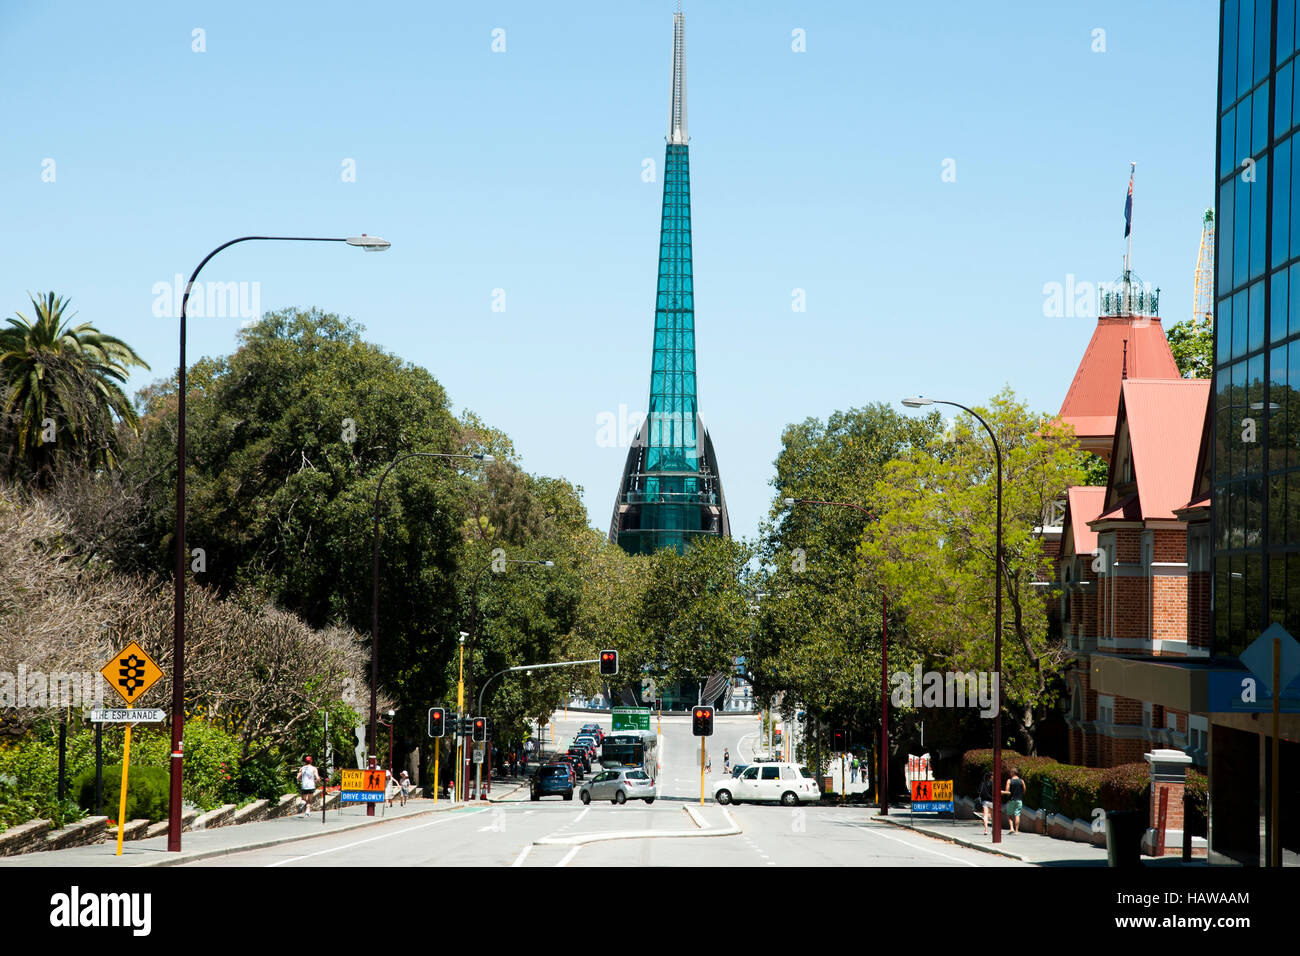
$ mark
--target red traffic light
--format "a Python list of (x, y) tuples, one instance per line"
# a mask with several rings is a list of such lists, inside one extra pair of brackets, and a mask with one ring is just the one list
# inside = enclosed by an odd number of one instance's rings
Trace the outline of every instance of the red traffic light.
[(609, 649), (601, 651), (599, 655), (599, 671), (601, 675), (616, 675), (618, 672), (618, 654), (617, 650)]

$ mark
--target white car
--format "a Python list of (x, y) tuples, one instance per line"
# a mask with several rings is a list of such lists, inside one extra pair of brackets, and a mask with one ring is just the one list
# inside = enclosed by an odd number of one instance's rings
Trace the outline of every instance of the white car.
[(744, 802), (778, 801), (788, 807), (803, 802), (815, 802), (821, 800), (821, 791), (811, 773), (804, 767), (791, 763), (774, 762), (758, 764), (748, 767), (736, 778), (726, 778), (714, 785), (714, 800), (721, 805)]

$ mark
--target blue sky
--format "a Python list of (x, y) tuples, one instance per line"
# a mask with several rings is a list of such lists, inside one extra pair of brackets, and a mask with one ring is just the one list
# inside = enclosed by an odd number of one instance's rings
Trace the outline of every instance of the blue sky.
[[(71, 298), (80, 318), (131, 342), (153, 367), (131, 380), (133, 390), (176, 368), (176, 319), (154, 315), (155, 287), (188, 273), (215, 245), (242, 234), (383, 235), (394, 247), (380, 256), (336, 246), (251, 243), (224, 252), (205, 269), (204, 280), (258, 284), (261, 309), (315, 305), (356, 318), (370, 339), (433, 372), (456, 404), (511, 434), (526, 468), (581, 484), (593, 525), (605, 531), (627, 449), (598, 443), (598, 416), (642, 412), (647, 400), (662, 181), (643, 182), (643, 159), (661, 173), (667, 127), (673, 3), (667, 1), (534, 3), (44, 3), (0, 3), (0, 83), (5, 91), (0, 176), (0, 315), (28, 310), (27, 293), (51, 289)], [(1092, 331), (1092, 316), (1046, 317), (1044, 284), (1112, 280), (1120, 271), (1129, 162), (1135, 159), (1134, 269), (1160, 290), (1165, 326), (1189, 317), (1202, 211), (1212, 204), (1218, 5), (1210, 0), (894, 4), (685, 1), (700, 411), (714, 439), (735, 534), (753, 536), (775, 493), (769, 483), (786, 424), (916, 392), (972, 405), (1009, 384), (1037, 410), (1056, 411)], [(240, 317), (194, 319), (188, 357), (233, 351)], [(504, 30), (504, 52), (493, 52), (494, 30)], [(791, 308), (801, 288), (807, 311)]]

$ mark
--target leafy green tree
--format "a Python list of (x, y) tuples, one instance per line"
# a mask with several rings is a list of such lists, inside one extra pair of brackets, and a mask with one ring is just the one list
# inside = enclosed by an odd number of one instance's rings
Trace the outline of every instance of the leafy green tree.
[[(272, 313), (241, 333), (241, 346), (232, 356), (197, 361), (189, 374), (187, 548), (203, 550), (193, 578), (224, 593), (249, 584), (317, 628), (339, 621), (366, 635), (371, 631), (372, 540), (376, 494), (382, 474), (400, 454), (411, 451), (460, 452), (460, 430), (440, 385), (427, 373), (362, 340), (358, 325), (330, 313), (290, 310)], [(398, 464), (384, 483), (380, 502), (380, 681), (398, 704), (411, 734), (430, 697), (442, 693), (446, 666), (456, 650), (458, 559), (467, 473), (450, 460), (417, 458)], [(175, 480), (176, 384), (173, 378), (143, 392), (145, 438), (131, 469), (144, 486), (154, 568), (165, 573), (172, 567)]]
[[(905, 416), (885, 404), (878, 403), (833, 414), (824, 423), (812, 418), (786, 429), (776, 467), (773, 523), (765, 527), (760, 553), (763, 570), (756, 585), (764, 594), (749, 665), (756, 694), (768, 701), (780, 694), (786, 711), (804, 708), (814, 727), (849, 726), (858, 741), (878, 739), (884, 579), (858, 549), (872, 519), (855, 508), (808, 504), (785, 508), (785, 497), (871, 506), (890, 462), (935, 439), (943, 422), (937, 412), (923, 417)], [(905, 636), (905, 619), (897, 602), (890, 602), (890, 667), (910, 666)]]
[[(862, 549), (906, 613), (909, 642), (937, 668), (964, 671), (992, 671), (997, 487), (993, 449), (983, 428), (964, 413), (956, 421), (950, 441), (934, 442), (889, 465), (873, 497), (878, 516)], [(979, 412), (998, 436), (1003, 458), (1004, 597), (1002, 655), (1003, 692), (1023, 745), (1032, 753), (1039, 714), (1051, 703), (1055, 679), (1068, 660), (1066, 649), (1049, 636), (1043, 582), (1052, 580), (1050, 559), (1035, 531), (1047, 506), (1081, 479), (1076, 442), (1046, 416), (1032, 414), (1007, 388)]]
[(1167, 330), (1167, 338), (1180, 374), (1185, 378), (1210, 379), (1213, 368), (1213, 350), (1214, 330), (1210, 322), (1194, 325), (1189, 319), (1175, 324)]
[[(0, 392), (4, 393), (0, 414), (0, 428), (9, 476), (25, 476), (44, 486), (53, 478), (60, 454), (86, 462), (90, 468), (111, 468), (117, 464), (118, 441), (117, 420), (133, 432), (138, 423), (136, 413), (121, 387), (133, 366), (149, 367), (124, 341), (99, 331), (89, 323), (70, 325), (75, 313), (67, 312), (69, 301), (50, 292), (43, 297), (32, 296), (33, 318), (17, 313), (0, 332)], [(47, 426), (53, 421), (54, 441), (47, 438)]]

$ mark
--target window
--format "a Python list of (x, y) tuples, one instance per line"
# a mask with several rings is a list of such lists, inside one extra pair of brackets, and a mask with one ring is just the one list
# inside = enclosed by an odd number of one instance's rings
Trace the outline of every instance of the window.
[(1097, 723), (1104, 724), (1114, 724), (1114, 697), (1107, 695), (1098, 695), (1097, 702)]
[(743, 779), (752, 781), (753, 780), (757, 780), (758, 767), (747, 769), (743, 775)]
[(809, 770), (804, 766), (799, 767), (799, 771), (802, 776), (807, 779), (815, 779)]
[(1142, 726), (1148, 728), (1153, 728), (1153, 703), (1144, 701), (1142, 711)]
[(780, 768), (775, 766), (766, 766), (761, 768), (762, 772), (761, 779), (766, 780), (774, 780), (779, 779), (779, 772)]
[(780, 775), (782, 780), (791, 780), (796, 779), (796, 775), (794, 769), (788, 766), (786, 767), (782, 767)]
[(1178, 732), (1178, 719), (1176, 713), (1166, 712), (1166, 729), (1174, 732)]

